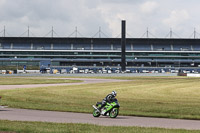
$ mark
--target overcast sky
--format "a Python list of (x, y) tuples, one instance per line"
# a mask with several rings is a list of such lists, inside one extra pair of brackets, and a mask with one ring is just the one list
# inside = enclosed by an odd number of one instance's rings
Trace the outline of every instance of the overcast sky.
[[(30, 26), (30, 36), (51, 36), (51, 34), (46, 35), (51, 31), (53, 25), (55, 31), (54, 36), (63, 37), (63, 36), (67, 37), (74, 32), (76, 26), (79, 33), (78, 36), (93, 37), (97, 33), (100, 26), (102, 32), (107, 35), (105, 36), (101, 33), (101, 37), (117, 37), (121, 31), (121, 20), (126, 20), (128, 37), (142, 37), (148, 27), (149, 33), (150, 31), (149, 37), (153, 37), (153, 35), (157, 37), (167, 37), (171, 27), (171, 30), (178, 35), (173, 34), (174, 37), (180, 36), (181, 37), (191, 37), (195, 27), (196, 31), (200, 33), (200, 14), (199, 16), (200, 8), (200, 1), (196, 0), (0, 0), (0, 35), (3, 36), (4, 25), (6, 28), (6, 36), (27, 36), (27, 33), (23, 34)], [(75, 37), (75, 34), (71, 35)], [(100, 35), (96, 35), (97, 38)], [(199, 33), (197, 36), (200, 37)]]

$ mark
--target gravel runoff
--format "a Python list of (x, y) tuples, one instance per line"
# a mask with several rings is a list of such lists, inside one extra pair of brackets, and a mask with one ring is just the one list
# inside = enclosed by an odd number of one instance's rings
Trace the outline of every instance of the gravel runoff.
[(200, 130), (200, 121), (192, 120), (168, 119), (162, 118), (153, 118), (143, 117), (123, 116), (118, 116), (117, 118), (113, 119), (109, 118), (108, 116), (104, 117), (105, 116), (100, 116), (99, 118), (95, 118), (92, 116), (92, 112), (91, 114), (79, 113), (65, 112), (45, 111), (34, 110), (20, 109), (7, 108), (3, 108), (1, 109), (0, 110), (0, 119), (3, 120), (8, 120), (15, 121), (13, 120), (20, 121), (38, 121), (45, 122), (66, 123), (83, 123), (100, 125), (107, 126), (129, 126), (150, 127), (166, 128), (175, 129), (179, 129), (196, 130)]
[[(176, 129), (181, 129), (196, 130), (200, 130), (200, 121), (198, 120), (183, 120), (175, 119), (155, 118), (141, 117), (123, 116), (119, 116), (115, 119), (112, 119), (107, 117), (93, 118), (92, 113), (90, 114), (80, 113), (64, 112), (44, 111), (34, 110), (20, 109), (6, 108), (2, 108), (1, 106), (0, 111), (0, 119), (3, 120), (7, 120), (28, 121), (39, 121), (46, 122), (67, 123), (84, 123), (100, 125), (109, 126), (130, 126), (151, 127), (167, 128)], [(53, 85), (57, 86), (58, 85), (70, 85), (74, 84), (78, 85), (83, 84), (94, 83), (115, 82), (124, 81), (126, 80), (102, 79), (84, 79), (80, 78), (85, 82), (80, 83), (58, 84), (51, 84), (29, 85), (12, 85), (8, 86), (6, 85), (2, 85), (1, 84), (0, 89), (9, 89), (26, 88), (41, 87), (49, 85), (51, 86)], [(92, 105), (91, 108), (92, 110)]]

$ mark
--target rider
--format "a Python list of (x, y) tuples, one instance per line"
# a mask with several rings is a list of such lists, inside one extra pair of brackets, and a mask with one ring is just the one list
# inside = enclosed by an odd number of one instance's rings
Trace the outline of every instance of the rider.
[(102, 101), (101, 107), (98, 108), (99, 111), (101, 111), (101, 109), (105, 106), (107, 102), (109, 103), (113, 102), (116, 98), (115, 98), (117, 94), (117, 92), (116, 91), (112, 91), (112, 93), (107, 95)]

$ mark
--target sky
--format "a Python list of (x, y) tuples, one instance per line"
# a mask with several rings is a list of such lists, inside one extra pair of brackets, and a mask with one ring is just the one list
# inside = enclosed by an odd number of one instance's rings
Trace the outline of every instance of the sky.
[[(29, 28), (29, 36), (38, 37), (47, 37), (51, 36), (52, 26), (54, 32), (53, 37), (73, 37), (77, 35), (78, 37), (120, 37), (121, 29), (121, 20), (126, 20), (126, 25), (127, 37), (139, 38), (147, 36), (146, 32), (148, 28), (149, 37), (155, 38), (153, 37), (162, 38), (169, 37), (170, 29), (173, 33), (172, 35), (174, 38), (179, 37), (186, 38), (193, 37), (194, 29), (196, 32), (196, 37), (200, 37), (200, 18), (199, 14), (200, 10), (199, 5), (200, 5), (200, 1), (194, 0), (0, 0), (0, 35), (4, 37), (4, 26), (5, 28), (5, 36), (28, 36), (28, 26)], [(101, 30), (101, 34), (97, 33)], [(75, 32), (77, 28), (77, 34)]]

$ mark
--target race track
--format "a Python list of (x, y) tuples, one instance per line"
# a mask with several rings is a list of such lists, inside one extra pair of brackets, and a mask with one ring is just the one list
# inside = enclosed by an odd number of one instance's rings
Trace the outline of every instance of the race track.
[[(36, 84), (20, 85), (0, 85), (0, 90), (11, 89), (26, 88), (33, 88), (40, 87), (55, 86), (59, 86), (74, 85), (88, 84), (101, 83), (112, 82), (116, 82), (131, 81), (129, 80), (125, 80), (109, 79), (97, 79), (81, 78), (58, 78), (61, 79), (78, 80), (80, 80), (84, 82), (72, 83), (68, 83), (52, 84)], [(53, 79), (59, 79), (57, 78), (50, 78)]]
[(2, 108), (4, 109), (0, 109), (0, 119), (5, 120), (29, 121), (39, 121), (46, 122), (67, 123), (84, 123), (100, 125), (109, 126), (130, 126), (151, 127), (167, 128), (178, 129), (187, 129), (192, 130), (190, 129), (196, 130), (200, 130), (200, 121), (190, 120), (167, 119), (161, 118), (154, 118), (142, 117), (122, 116), (121, 116), (116, 117), (118, 118), (112, 119), (108, 117), (104, 117), (102, 116), (98, 118), (93, 118), (92, 113), (90, 114), (81, 113), (63, 112), (46, 111), (32, 110), (22, 109)]
[[(0, 108), (0, 119), (3, 120), (7, 120), (28, 121), (39, 121), (46, 122), (67, 123), (84, 123), (100, 125), (109, 126), (130, 126), (151, 127), (167, 128), (178, 129), (200, 130), (200, 121), (198, 120), (183, 120), (175, 119), (155, 118), (143, 117), (123, 116), (119, 116), (115, 119), (112, 119), (108, 117), (103, 117), (95, 118), (92, 116), (92, 112), (91, 113), (91, 114), (80, 113), (64, 112), (46, 111), (34, 110), (22, 109), (4, 108)], [(0, 85), (0, 89), (10, 89), (27, 88), (44, 87), (48, 86), (69, 85), (78, 85), (82, 84), (99, 83), (112, 82), (116, 82), (129, 81), (127, 80), (103, 79), (92, 79), (76, 78), (76, 80), (82, 80), (85, 82), (77, 83), (55, 84), (47, 84), (25, 85)], [(75, 79), (73, 78), (65, 78), (68, 79)], [(91, 110), (92, 110), (92, 106), (91, 105)]]

